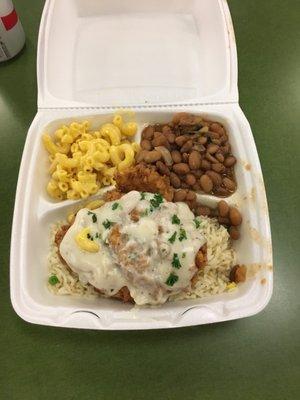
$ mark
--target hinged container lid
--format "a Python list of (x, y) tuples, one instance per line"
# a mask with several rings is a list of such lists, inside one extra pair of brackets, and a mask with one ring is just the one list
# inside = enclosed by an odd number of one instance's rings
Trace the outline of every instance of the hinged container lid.
[(238, 102), (237, 77), (237, 56), (233, 28), (226, 0), (63, 0), (47, 0), (44, 10), (39, 34), (38, 57), (38, 108), (132, 107), (164, 105), (188, 105)]

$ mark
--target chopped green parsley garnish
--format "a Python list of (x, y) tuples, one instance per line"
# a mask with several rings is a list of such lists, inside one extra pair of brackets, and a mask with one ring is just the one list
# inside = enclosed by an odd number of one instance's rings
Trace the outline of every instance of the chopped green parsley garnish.
[(186, 232), (183, 228), (180, 228), (179, 239), (179, 241), (181, 241), (185, 239), (187, 239)]
[(173, 286), (178, 280), (178, 276), (172, 273), (171, 273), (167, 279), (165, 283), (169, 286)]
[(180, 219), (175, 215), (173, 215), (172, 218), (172, 224), (176, 224), (179, 225), (180, 223)]
[(184, 253), (186, 252), (182, 253), (182, 258), (185, 258), (186, 257), (186, 253)]
[(53, 286), (57, 284), (58, 282), (59, 284), (59, 280), (56, 275), (51, 275), (48, 280), (49, 284)]
[(98, 231), (97, 233), (96, 231), (95, 238), (99, 238), (100, 237)]
[(105, 229), (109, 229), (113, 224), (113, 222), (108, 220), (107, 218), (102, 224), (105, 228)]
[(176, 239), (177, 234), (176, 230), (168, 240), (170, 243), (174, 243)]
[(181, 266), (178, 255), (179, 254), (175, 253), (173, 255), (172, 265), (173, 267), (178, 269), (182, 267)]
[(88, 215), (92, 215), (92, 219), (93, 223), (96, 223), (97, 222), (97, 218), (96, 214), (90, 211), (88, 211)]
[(195, 225), (197, 229), (201, 226), (201, 222), (196, 218), (194, 220)]
[(120, 204), (116, 202), (114, 204), (113, 202), (112, 209), (112, 210), (116, 210), (119, 206), (120, 208)]
[(163, 198), (161, 194), (157, 193), (156, 193), (152, 199), (151, 198), (150, 203), (152, 207), (152, 212), (154, 208), (158, 208), (159, 207), (162, 202), (163, 204)]
[(141, 216), (148, 216), (149, 211), (150, 210), (146, 209), (141, 213)]
[(145, 192), (141, 192), (140, 195), (140, 200), (145, 200), (146, 193)]

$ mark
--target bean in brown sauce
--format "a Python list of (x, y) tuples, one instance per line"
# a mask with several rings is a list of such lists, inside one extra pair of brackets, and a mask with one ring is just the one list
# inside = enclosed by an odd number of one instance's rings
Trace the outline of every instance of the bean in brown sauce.
[(181, 153), (177, 150), (173, 150), (172, 152), (171, 150), (171, 155), (174, 163), (180, 163), (182, 161), (182, 157)]
[(184, 112), (175, 115), (173, 121), (163, 124), (154, 124), (144, 128), (142, 134), (141, 149), (152, 152), (153, 148), (162, 146), (169, 150), (174, 163), (173, 170), (163, 164), (166, 164), (164, 159), (160, 159), (156, 160), (156, 156), (149, 159), (149, 154), (144, 155), (141, 151), (136, 157), (137, 162), (155, 163), (157, 171), (162, 175), (170, 176), (171, 184), (174, 188), (185, 188), (192, 187), (196, 190), (222, 197), (229, 196), (236, 188), (236, 182), (234, 172), (234, 167), (236, 163), (236, 157), (231, 153), (231, 148), (226, 130), (221, 123), (213, 121), (208, 121), (200, 117)]
[(200, 177), (199, 182), (204, 192), (207, 193), (211, 192), (211, 191), (213, 187), (213, 183), (211, 179), (208, 175), (205, 174)]

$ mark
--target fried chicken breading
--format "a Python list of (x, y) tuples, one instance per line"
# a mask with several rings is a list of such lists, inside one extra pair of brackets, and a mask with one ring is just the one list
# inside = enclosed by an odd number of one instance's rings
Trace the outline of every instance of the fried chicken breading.
[(148, 167), (142, 164), (137, 165), (129, 168), (122, 172), (118, 172), (115, 176), (116, 182), (117, 187), (120, 192), (126, 193), (135, 190), (143, 192), (159, 193), (168, 201), (172, 201), (174, 196), (174, 190), (170, 184), (169, 178), (161, 175), (150, 167)]

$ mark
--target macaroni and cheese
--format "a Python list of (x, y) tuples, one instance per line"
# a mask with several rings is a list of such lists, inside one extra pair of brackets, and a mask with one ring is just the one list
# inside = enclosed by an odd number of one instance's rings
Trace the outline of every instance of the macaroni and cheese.
[(114, 175), (116, 171), (122, 171), (134, 164), (135, 155), (139, 150), (139, 144), (129, 140), (137, 133), (137, 124), (133, 121), (125, 122), (122, 115), (118, 114), (114, 116), (112, 123), (106, 123), (100, 126), (99, 130), (91, 131), (89, 121), (80, 122), (73, 122), (67, 126), (65, 125), (55, 131), (53, 139), (48, 133), (43, 134), (42, 139), (45, 147), (49, 154), (49, 159), (51, 163), (49, 170), (51, 177), (47, 185), (47, 192), (51, 197), (59, 200), (70, 199), (74, 200), (87, 197), (96, 193), (103, 186), (115, 184)]

